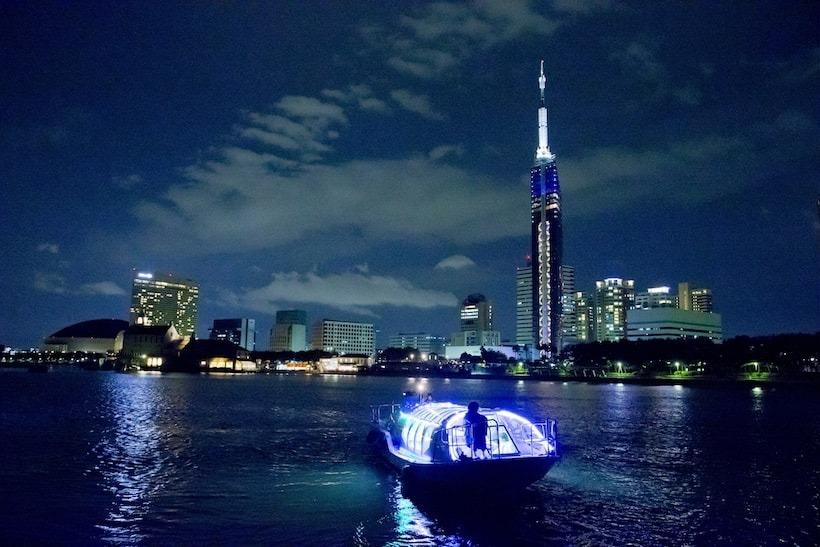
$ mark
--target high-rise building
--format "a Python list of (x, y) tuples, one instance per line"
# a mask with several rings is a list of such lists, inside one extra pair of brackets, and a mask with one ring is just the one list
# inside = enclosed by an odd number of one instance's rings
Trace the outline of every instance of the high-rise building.
[(276, 312), (275, 323), (271, 331), (270, 336), (269, 347), (271, 351), (285, 352), (286, 351), (295, 352), (307, 350), (307, 313), (303, 310), (281, 310)]
[(575, 268), (567, 265), (561, 265), (562, 281), (562, 294), (561, 341), (560, 349), (575, 344), (579, 342), (577, 334), (577, 312), (575, 304)]
[(493, 307), (483, 294), (475, 293), (467, 296), (462, 303), (459, 313), (461, 331), (478, 330), (493, 330)]
[(678, 284), (678, 307), (684, 310), (697, 311), (705, 313), (709, 313), (713, 312), (713, 306), (712, 293), (711, 289), (694, 287), (688, 282), (682, 282)]
[(635, 297), (634, 309), (674, 308), (678, 307), (678, 300), (676, 296), (670, 292), (671, 288), (667, 286), (661, 286), (659, 287), (649, 287), (646, 291), (638, 292)]
[(554, 154), (550, 150), (548, 136), (547, 110), (545, 105), (544, 92), (546, 81), (542, 60), (539, 80), (540, 96), (540, 105), (538, 111), (538, 126), (539, 142), (530, 176), (531, 202), (531, 241), (534, 339), (543, 356), (552, 357), (560, 348), (562, 301), (561, 274), (562, 246), (561, 204), (559, 178)]
[(413, 348), (418, 350), (422, 353), (444, 355), (446, 343), (446, 338), (442, 336), (437, 336), (427, 333), (398, 333), (390, 337), (389, 342), (389, 346), (395, 348)]
[(466, 296), (459, 310), (459, 331), (452, 335), (452, 345), (459, 346), (486, 345), (499, 345), (501, 337), (500, 332), (493, 329), (493, 307), (483, 294), (476, 293)]
[(528, 260), (527, 266), (516, 267), (516, 337), (515, 341), (517, 345), (526, 345), (530, 347), (534, 347), (533, 312), (533, 308), (532, 271), (531, 264)]
[(578, 343), (587, 343), (595, 340), (595, 325), (594, 308), (595, 310), (594, 300), (589, 294), (582, 292), (576, 292), (573, 299), (575, 308), (576, 318), (576, 337)]
[(375, 351), (375, 329), (373, 323), (367, 323), (324, 319), (314, 323), (312, 337), (312, 345), (314, 349), (337, 353), (341, 355), (354, 354), (373, 355)]
[(628, 280), (617, 278), (609, 278), (602, 281), (596, 281), (595, 302), (595, 341), (616, 341), (627, 337), (627, 310), (633, 306), (635, 301), (634, 280)]
[(678, 339), (683, 338), (698, 338), (707, 339), (717, 343), (722, 342), (722, 332), (721, 315), (717, 313), (710, 313), (679, 309), (670, 307), (641, 309), (630, 310), (627, 329), (628, 340)]
[(255, 323), (255, 319), (241, 318), (234, 319), (214, 319), (212, 327), (210, 331), (210, 339), (228, 341), (241, 347), (249, 351), (254, 351), (256, 338)]
[(181, 336), (187, 340), (194, 335), (197, 323), (198, 309), (199, 287), (197, 283), (190, 280), (178, 278), (170, 274), (156, 274), (140, 272), (134, 276), (130, 312), (130, 323), (134, 325), (154, 326), (173, 325)]

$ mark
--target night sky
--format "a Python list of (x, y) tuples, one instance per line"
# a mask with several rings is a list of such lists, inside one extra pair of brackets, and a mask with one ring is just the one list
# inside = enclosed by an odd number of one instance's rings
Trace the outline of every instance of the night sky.
[(605, 1), (506, 2), (469, 4), (357, 3), (45, 3), (5, 2), (0, 13), (0, 343), (26, 347), (69, 323), (100, 317), (127, 317), (132, 269), (172, 272), (201, 282), (199, 333), (206, 336), (212, 318), (254, 316), (264, 346), (275, 309), (307, 309), (311, 320), (323, 317), (375, 321), (381, 344), (396, 331), (426, 331), (446, 335), (457, 329), (457, 302), (470, 292), (482, 292), (495, 302), (502, 337), (514, 339), (514, 271), (529, 249), (528, 175), (537, 142), (538, 64), (545, 58), (551, 148), (556, 154), (563, 192), (565, 263), (577, 267), (578, 289), (589, 290), (597, 278), (631, 277), (639, 288), (687, 280), (712, 289), (728, 335), (820, 330), (817, 197), (820, 192), (820, 10), (815, 2), (610, 3)]

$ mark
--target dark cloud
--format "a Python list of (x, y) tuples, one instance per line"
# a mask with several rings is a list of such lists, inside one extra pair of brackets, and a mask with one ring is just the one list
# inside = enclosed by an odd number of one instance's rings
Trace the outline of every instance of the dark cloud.
[(318, 305), (360, 315), (377, 316), (377, 311), (385, 306), (407, 308), (429, 309), (456, 306), (458, 299), (450, 293), (417, 287), (407, 280), (387, 276), (371, 275), (368, 268), (359, 268), (354, 272), (320, 275), (316, 273), (274, 273), (268, 285), (239, 292), (226, 291), (222, 296), (225, 304), (270, 314), (279, 309), (300, 305)]

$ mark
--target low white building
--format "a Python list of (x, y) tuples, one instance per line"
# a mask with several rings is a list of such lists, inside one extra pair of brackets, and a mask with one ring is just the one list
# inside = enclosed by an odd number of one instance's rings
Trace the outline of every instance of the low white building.
[(717, 343), (722, 342), (722, 326), (721, 315), (717, 313), (709, 313), (673, 308), (653, 308), (651, 309), (629, 310), (627, 314), (627, 338), (632, 341), (643, 340), (689, 338), (705, 338)]
[(375, 351), (375, 329), (372, 323), (324, 319), (315, 323), (313, 327), (312, 340), (313, 349), (336, 353), (340, 355), (353, 354), (373, 355)]
[(449, 360), (458, 360), (464, 352), (472, 356), (480, 357), (482, 354), (482, 350), (496, 352), (504, 355), (505, 357), (523, 361), (527, 361), (532, 360), (531, 352), (526, 346), (510, 345), (496, 345), (492, 346), (470, 345), (451, 345), (446, 347), (445, 354), (445, 358)]

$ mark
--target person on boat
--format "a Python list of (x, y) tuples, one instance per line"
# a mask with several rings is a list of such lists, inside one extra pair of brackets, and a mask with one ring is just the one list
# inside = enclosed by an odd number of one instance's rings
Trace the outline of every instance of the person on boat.
[(467, 412), (464, 419), (465, 435), (468, 446), (472, 449), (473, 457), (481, 459), (489, 458), (489, 453), (487, 449), (486, 439), (488, 430), (488, 422), (487, 418), (478, 412), (479, 408), (479, 403), (475, 401), (469, 403)]

